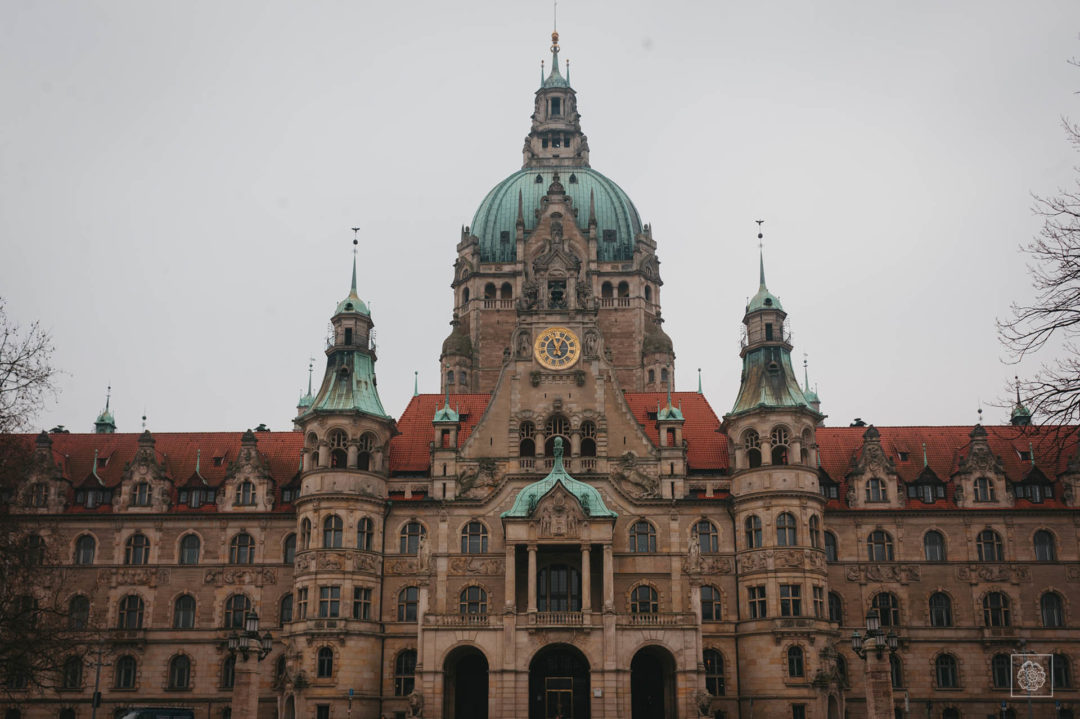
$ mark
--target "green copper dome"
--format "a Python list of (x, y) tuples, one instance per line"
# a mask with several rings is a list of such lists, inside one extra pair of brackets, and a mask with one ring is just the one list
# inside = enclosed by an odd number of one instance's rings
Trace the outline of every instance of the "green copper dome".
[(355, 290), (351, 294), (338, 304), (334, 314), (336, 315), (344, 313), (357, 313), (370, 316), (370, 312), (366, 304), (356, 295)]
[(577, 499), (585, 514), (590, 517), (607, 517), (614, 518), (618, 515), (607, 507), (598, 491), (590, 485), (572, 478), (564, 469), (563, 460), (562, 438), (555, 437), (554, 464), (551, 471), (545, 478), (524, 487), (518, 494), (510, 510), (502, 513), (502, 518), (529, 518), (539, 501), (559, 484)]
[[(594, 202), (598, 237), (598, 260), (603, 261), (631, 260), (636, 236), (642, 231), (642, 223), (638, 212), (625, 192), (615, 183), (600, 173), (588, 167), (564, 167), (559, 171), (560, 181), (577, 210), (576, 225), (583, 232), (587, 232), (590, 213), (590, 196)], [(472, 221), (471, 233), (479, 238), (481, 262), (510, 262), (516, 259), (515, 243), (519, 192), (522, 199), (522, 212), (526, 232), (535, 229), (537, 221), (534, 214), (553, 179), (555, 170), (531, 168), (516, 172), (495, 186), (483, 200)]]

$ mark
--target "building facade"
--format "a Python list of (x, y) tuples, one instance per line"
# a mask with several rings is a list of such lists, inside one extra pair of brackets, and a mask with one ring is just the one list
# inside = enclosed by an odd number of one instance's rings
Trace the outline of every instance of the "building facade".
[[(623, 190), (591, 167), (573, 88), (560, 70), (555, 33), (551, 70), (537, 91), (521, 169), (494, 187), (462, 233), (453, 267), (451, 329), (439, 352), (441, 394), (415, 395), (397, 420), (385, 412), (376, 386), (372, 315), (357, 291), (355, 258), (351, 291), (332, 314), (323, 380), (300, 399), (293, 432), (122, 434), (107, 407), (90, 435), (48, 433), (33, 438), (34, 467), (7, 506), (49, 552), (43, 587), (61, 592), (72, 637), (72, 661), (52, 691), (25, 689), (10, 681), (8, 717), (90, 717), (95, 688), (102, 694), (101, 717), (138, 705), (192, 707), (198, 717), (358, 717), (647, 719), (665, 717), (985, 717), (1028, 708), (1011, 694), (1013, 653), (1042, 654), (1055, 697), (1031, 701), (1034, 716), (1072, 716), (1080, 621), (1070, 602), (1080, 599), (1080, 458), (1067, 432), (1031, 426), (1018, 397), (1013, 424), (1001, 427), (827, 427), (818, 397), (792, 364), (786, 312), (759, 267), (759, 289), (743, 310), (742, 377), (734, 406), (720, 417), (700, 392), (673, 392), (675, 349), (662, 327), (658, 244)], [(850, 641), (871, 612), (896, 639), (894, 650)]]

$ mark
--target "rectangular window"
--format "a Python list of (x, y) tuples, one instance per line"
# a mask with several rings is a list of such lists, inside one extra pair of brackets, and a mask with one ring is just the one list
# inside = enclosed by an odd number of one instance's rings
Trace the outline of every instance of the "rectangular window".
[(371, 612), (372, 591), (370, 588), (356, 587), (354, 590), (353, 613), (353, 618), (361, 620), (369, 620)]
[(557, 116), (561, 115), (561, 98), (555, 97), (550, 99), (551, 109), (551, 116)]
[(551, 142), (553, 148), (561, 148), (561, 136), (556, 135), (552, 137)]
[(825, 604), (824, 603), (824, 591), (823, 587), (817, 586), (812, 586), (813, 602), (813, 609), (815, 618), (820, 618), (824, 617)]
[(316, 719), (330, 719), (330, 705), (321, 704), (316, 706)]
[(766, 602), (765, 585), (748, 587), (748, 593), (750, 616), (753, 620), (767, 617), (767, 607)]
[(765, 323), (765, 339), (770, 342), (773, 338), (773, 327), (772, 323)]
[(320, 587), (319, 610), (319, 618), (335, 618), (339, 616), (340, 602), (340, 586), (325, 586)]
[(792, 710), (792, 719), (806, 719), (806, 705), (800, 704), (795, 704), (791, 706)]
[(308, 590), (306, 587), (297, 590), (296, 594), (297, 598), (296, 605), (296, 618), (302, 620), (307, 618)]
[(795, 584), (782, 584), (780, 587), (780, 616), (795, 617), (801, 616), (801, 585)]

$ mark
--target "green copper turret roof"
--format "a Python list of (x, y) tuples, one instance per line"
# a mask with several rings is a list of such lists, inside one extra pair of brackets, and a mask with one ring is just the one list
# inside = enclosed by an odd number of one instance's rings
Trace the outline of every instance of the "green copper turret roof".
[(552, 32), (552, 68), (550, 73), (547, 78), (543, 80), (541, 88), (551, 88), (555, 87), (562, 88), (569, 88), (570, 86), (568, 78), (564, 78), (559, 71), (559, 59), (558, 32)]
[(446, 393), (444, 401), (444, 405), (441, 409), (437, 408), (433, 418), (433, 422), (438, 423), (456, 423), (460, 422), (460, 416), (458, 412), (450, 408), (449, 401), (449, 382), (446, 383)]
[(809, 400), (800, 388), (792, 366), (790, 354), (785, 348), (777, 346), (763, 346), (748, 352), (743, 361), (742, 383), (734, 405), (729, 415), (738, 414), (759, 408), (783, 408), (804, 407), (813, 411)]
[(370, 353), (354, 350), (339, 350), (328, 355), (327, 367), (323, 382), (311, 405), (304, 414), (324, 412), (359, 412), (382, 418), (389, 418), (381, 403), (375, 381), (374, 362)]
[(760, 283), (758, 292), (751, 299), (746, 308), (747, 313), (758, 310), (767, 309), (771, 309), (783, 311), (779, 298), (769, 292), (766, 285), (763, 258), (763, 254), (759, 254), (760, 274)]
[(111, 385), (107, 391), (106, 406), (98, 416), (94, 423), (95, 433), (114, 433), (116, 428), (115, 419), (109, 408), (111, 397)]
[(370, 312), (367, 306), (357, 295), (356, 255), (354, 249), (354, 257), (353, 261), (351, 289), (349, 296), (340, 302), (337, 307), (334, 314), (336, 315), (344, 313), (357, 313), (370, 316)]
[(545, 478), (524, 487), (518, 494), (510, 510), (501, 514), (502, 518), (526, 518), (530, 517), (540, 500), (560, 484), (577, 499), (585, 514), (590, 517), (607, 517), (614, 518), (618, 515), (608, 508), (597, 490), (590, 485), (572, 478), (565, 470), (563, 464), (562, 437), (555, 437), (554, 464), (552, 470)]

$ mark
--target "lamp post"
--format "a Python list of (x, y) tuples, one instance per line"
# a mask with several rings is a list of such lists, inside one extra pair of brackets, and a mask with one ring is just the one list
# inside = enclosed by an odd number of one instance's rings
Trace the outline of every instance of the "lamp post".
[(865, 661), (866, 667), (867, 719), (892, 719), (894, 712), (894, 704), (890, 656), (898, 650), (899, 638), (891, 628), (887, 634), (882, 631), (880, 617), (877, 608), (871, 608), (866, 614), (866, 633), (864, 638), (857, 630), (852, 633), (851, 646), (854, 653)]
[[(229, 655), (240, 660), (234, 666), (234, 694), (232, 702), (232, 717), (257, 717), (258, 701), (258, 664), (270, 654), (273, 646), (273, 638), (268, 630), (260, 637), (259, 630), (259, 616), (250, 609), (244, 616), (244, 628), (240, 631), (233, 630), (227, 637), (225, 647)], [(248, 664), (248, 659), (254, 655), (256, 662)]]

